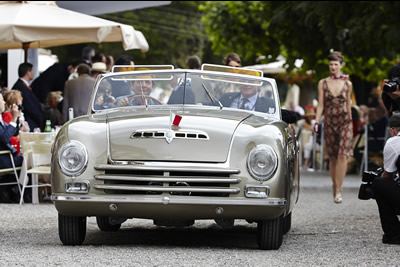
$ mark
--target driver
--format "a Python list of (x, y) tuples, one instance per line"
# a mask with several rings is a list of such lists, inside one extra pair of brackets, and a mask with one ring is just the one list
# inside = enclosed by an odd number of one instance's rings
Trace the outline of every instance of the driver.
[(153, 90), (154, 86), (154, 82), (151, 80), (136, 80), (131, 83), (131, 87), (132, 89), (134, 94), (127, 96), (117, 97), (116, 102), (118, 107), (128, 106), (145, 105), (159, 105), (160, 103), (154, 100), (154, 98), (150, 96), (150, 95)]

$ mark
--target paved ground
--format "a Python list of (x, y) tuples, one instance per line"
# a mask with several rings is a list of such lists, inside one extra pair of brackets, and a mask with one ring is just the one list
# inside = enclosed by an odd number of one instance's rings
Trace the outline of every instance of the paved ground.
[(300, 199), (293, 212), (292, 229), (284, 238), (281, 248), (277, 251), (262, 251), (257, 248), (255, 236), (256, 224), (249, 225), (244, 221), (237, 221), (234, 228), (229, 230), (221, 229), (212, 221), (199, 221), (191, 228), (171, 228), (157, 227), (147, 220), (130, 220), (123, 224), (121, 230), (116, 233), (104, 233), (99, 231), (94, 218), (89, 218), (87, 236), (83, 246), (67, 247), (62, 245), (58, 237), (57, 220), (57, 212), (51, 203), (37, 205), (27, 204), (21, 206), (14, 204), (0, 204), (0, 266), (229, 266), (399, 266), (400, 246), (381, 244), (382, 235), (376, 203), (372, 200), (362, 201), (357, 199), (360, 177), (356, 175), (347, 176), (344, 183), (343, 197), (344, 201), (341, 205), (333, 203), (330, 178), (327, 172), (302, 173)]

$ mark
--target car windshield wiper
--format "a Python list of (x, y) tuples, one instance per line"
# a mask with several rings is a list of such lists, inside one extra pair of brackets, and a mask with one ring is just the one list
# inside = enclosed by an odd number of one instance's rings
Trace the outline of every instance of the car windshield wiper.
[(211, 99), (212, 102), (214, 102), (214, 100), (217, 101), (220, 107), (221, 110), (223, 107), (222, 103), (215, 97), (212, 95), (211, 94), (204, 84), (202, 82), (202, 85), (210, 99)]

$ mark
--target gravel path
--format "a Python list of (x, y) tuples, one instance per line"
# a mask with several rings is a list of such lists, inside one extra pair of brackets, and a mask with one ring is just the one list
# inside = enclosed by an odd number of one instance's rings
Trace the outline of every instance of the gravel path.
[(212, 220), (196, 221), (194, 226), (187, 228), (175, 228), (157, 227), (149, 220), (129, 220), (123, 224), (121, 230), (115, 233), (100, 232), (94, 218), (88, 218), (88, 227), (86, 239), (82, 246), (74, 247), (63, 246), (58, 238), (57, 211), (51, 203), (43, 203), (39, 205), (26, 204), (22, 206), (15, 204), (0, 204), (0, 266), (228, 266), (384, 266), (395, 266), (400, 264), (399, 256), (400, 246), (381, 244), (382, 235), (376, 203), (372, 200), (362, 201), (357, 199), (360, 177), (354, 175), (346, 177), (343, 195), (344, 202), (338, 205), (333, 203), (330, 179), (326, 172), (302, 173), (300, 199), (293, 212), (291, 231), (285, 236), (281, 248), (276, 251), (263, 251), (258, 249), (255, 237), (256, 225), (239, 220), (233, 229), (221, 229)]

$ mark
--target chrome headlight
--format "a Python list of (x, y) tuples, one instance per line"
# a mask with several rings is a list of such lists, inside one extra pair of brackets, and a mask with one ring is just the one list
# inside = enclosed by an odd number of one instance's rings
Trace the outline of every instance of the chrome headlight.
[(271, 178), (275, 171), (277, 167), (278, 160), (275, 152), (270, 146), (266, 145), (259, 145), (250, 151), (247, 161), (248, 170), (252, 177), (257, 180), (261, 181), (265, 181)]
[(63, 146), (59, 149), (58, 156), (58, 163), (61, 170), (65, 175), (72, 176), (76, 177), (83, 173), (87, 166), (88, 160), (88, 155), (87, 151), (85, 147), (82, 143), (73, 140), (62, 145)]

